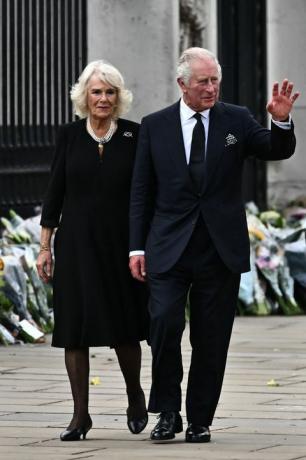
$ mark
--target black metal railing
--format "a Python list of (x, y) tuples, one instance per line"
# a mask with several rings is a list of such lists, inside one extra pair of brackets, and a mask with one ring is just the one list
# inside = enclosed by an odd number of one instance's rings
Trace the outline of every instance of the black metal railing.
[(86, 0), (0, 0), (1, 29), (0, 72), (1, 97), (0, 104), (0, 213), (6, 213), (9, 208), (15, 208), (24, 215), (33, 214), (35, 206), (41, 203), (45, 189), (57, 127), (61, 124), (73, 120), (72, 108), (69, 96), (70, 87), (76, 80), (86, 62), (87, 43), (86, 38)]

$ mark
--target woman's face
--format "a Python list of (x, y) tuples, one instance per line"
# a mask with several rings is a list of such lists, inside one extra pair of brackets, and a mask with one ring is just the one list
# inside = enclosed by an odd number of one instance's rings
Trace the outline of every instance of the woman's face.
[(102, 82), (98, 76), (94, 75), (90, 78), (88, 83), (87, 94), (87, 102), (89, 114), (90, 117), (102, 120), (105, 120), (112, 117), (116, 107), (118, 98), (118, 94), (116, 88), (106, 83)]

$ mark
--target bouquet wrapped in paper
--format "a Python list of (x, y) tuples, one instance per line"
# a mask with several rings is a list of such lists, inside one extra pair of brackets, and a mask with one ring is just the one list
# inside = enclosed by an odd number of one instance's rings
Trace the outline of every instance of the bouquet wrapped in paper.
[(275, 312), (279, 311), (287, 315), (301, 314), (302, 310), (296, 301), (294, 294), (294, 280), (291, 274), (285, 252), (285, 246), (286, 242), (298, 239), (304, 231), (302, 226), (292, 228), (286, 225), (286, 219), (279, 213), (273, 210), (264, 212), (260, 214), (256, 208), (247, 207), (247, 219), (251, 245), (251, 263), (255, 253), (255, 260), (256, 270), (260, 279), (266, 280), (266, 290), (267, 302), (270, 306), (270, 311)]
[[(25, 220), (10, 210), (10, 219), (1, 218), (4, 229), (3, 236), (0, 242), (1, 271), (0, 286), (0, 323), (2, 327), (0, 331), (0, 342), (7, 344), (15, 339), (15, 343), (19, 340), (28, 342), (43, 341), (45, 333), (52, 331), (53, 327), (53, 313), (51, 308), (52, 286), (43, 284), (38, 275), (35, 263), (39, 249), (39, 237), (40, 231), (39, 216)], [(10, 340), (10, 335), (4, 336), (3, 327), (14, 338)]]

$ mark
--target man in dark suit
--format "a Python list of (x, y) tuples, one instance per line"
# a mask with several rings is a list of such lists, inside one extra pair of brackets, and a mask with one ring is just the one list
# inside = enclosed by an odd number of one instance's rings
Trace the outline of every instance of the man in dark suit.
[(286, 159), (294, 153), (295, 141), (290, 112), (299, 93), (293, 93), (293, 84), (284, 79), (280, 89), (278, 83), (274, 83), (271, 101), (266, 106), (272, 117), (271, 130), (265, 129), (254, 120), (246, 108), (218, 102), (221, 68), (215, 56), (207, 50), (200, 48), (190, 48), (183, 53), (179, 61), (177, 81), (182, 91), (182, 99), (170, 107), (147, 116), (142, 121), (132, 185), (130, 215), (130, 268), (133, 276), (140, 281), (147, 279), (150, 290), (151, 342), (153, 359), (152, 370), (152, 385), (148, 411), (160, 414), (159, 421), (151, 433), (151, 439), (158, 441), (169, 440), (182, 431), (181, 406), (181, 383), (183, 375), (181, 352), (181, 339), (185, 324), (185, 307), (188, 295), (190, 307), (190, 339), (192, 350), (186, 399), (187, 425), (186, 442), (210, 442), (210, 427), (220, 395), (237, 299), (241, 273), (249, 270), (249, 241), (243, 200), (241, 194), (241, 179), (244, 159), (251, 155), (266, 161)]

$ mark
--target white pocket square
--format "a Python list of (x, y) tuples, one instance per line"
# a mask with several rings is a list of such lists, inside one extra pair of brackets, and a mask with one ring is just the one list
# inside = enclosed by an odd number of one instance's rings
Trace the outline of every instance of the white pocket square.
[(226, 139), (225, 147), (226, 147), (233, 144), (237, 143), (237, 139), (236, 138), (233, 134), (230, 133), (226, 136), (225, 141)]

